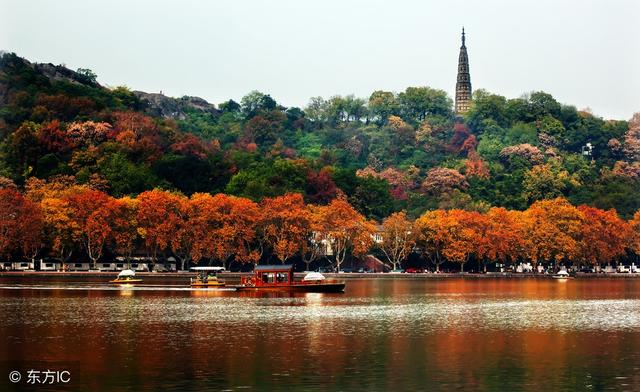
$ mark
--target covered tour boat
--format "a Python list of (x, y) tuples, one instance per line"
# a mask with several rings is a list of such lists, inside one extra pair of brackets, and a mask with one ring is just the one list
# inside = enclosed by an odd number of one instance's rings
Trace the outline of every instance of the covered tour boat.
[(238, 290), (292, 291), (307, 292), (343, 292), (345, 288), (345, 283), (338, 281), (326, 279), (322, 274), (315, 272), (310, 273), (305, 276), (302, 281), (294, 281), (293, 265), (260, 265), (255, 267), (254, 271), (252, 276), (241, 278), (241, 284), (234, 287)]
[(134, 271), (130, 269), (125, 269), (120, 272), (115, 280), (111, 280), (110, 283), (119, 284), (131, 284), (138, 283), (142, 282), (142, 279), (136, 278), (135, 275), (135, 271)]
[(218, 279), (217, 274), (225, 270), (225, 267), (192, 267), (191, 270), (197, 272), (197, 276), (195, 278), (191, 278), (191, 282), (190, 283), (191, 287), (200, 288), (209, 288), (224, 287), (226, 284), (224, 280)]

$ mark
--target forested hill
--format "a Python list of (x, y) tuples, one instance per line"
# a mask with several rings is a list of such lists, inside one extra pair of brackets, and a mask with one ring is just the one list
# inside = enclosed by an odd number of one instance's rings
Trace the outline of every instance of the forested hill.
[(215, 106), (197, 97), (172, 98), (125, 89), (102, 87), (89, 69), (72, 70), (49, 64), (34, 64), (7, 52), (0, 58), (0, 175), (22, 187), (30, 176), (68, 183), (69, 179), (104, 189), (114, 196), (131, 195), (155, 188), (179, 191), (187, 195), (197, 192), (226, 193), (255, 199), (297, 191), (310, 203), (323, 204), (343, 193), (359, 212), (379, 220), (394, 211), (406, 210), (413, 218), (430, 208), (457, 208), (485, 211), (493, 205), (522, 210), (536, 200), (563, 196), (574, 204), (587, 204), (606, 209), (614, 208), (627, 219), (640, 207), (640, 113), (630, 120), (606, 120), (556, 101), (550, 94), (536, 91), (514, 100), (482, 90), (475, 91), (472, 109), (461, 119), (452, 113), (452, 99), (443, 91), (425, 87), (410, 87), (399, 93), (376, 91), (369, 97), (340, 96), (311, 98), (307, 108), (284, 107), (268, 94), (251, 91), (239, 103), (230, 100)]

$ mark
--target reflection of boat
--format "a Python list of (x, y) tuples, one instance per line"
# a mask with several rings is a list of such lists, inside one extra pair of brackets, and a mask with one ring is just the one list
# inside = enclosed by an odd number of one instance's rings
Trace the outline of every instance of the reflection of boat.
[(573, 279), (573, 276), (572, 276), (564, 269), (561, 270), (556, 273), (557, 274), (552, 275), (552, 278), (562, 280)]
[(293, 265), (261, 265), (255, 267), (253, 276), (249, 277), (242, 277), (240, 285), (234, 287), (238, 290), (254, 290), (277, 291), (319, 292), (343, 292), (346, 284), (343, 282), (326, 279), (323, 275), (317, 272), (312, 272), (306, 275), (302, 281), (294, 281)]
[(111, 280), (110, 283), (121, 284), (130, 284), (139, 283), (143, 280), (135, 277), (135, 273), (134, 271), (129, 269), (125, 269), (120, 272), (115, 280)]
[(224, 271), (224, 267), (192, 267), (191, 270), (196, 271), (198, 275), (194, 278), (192, 278), (190, 283), (191, 287), (203, 288), (225, 287), (225, 281), (217, 278), (217, 273)]

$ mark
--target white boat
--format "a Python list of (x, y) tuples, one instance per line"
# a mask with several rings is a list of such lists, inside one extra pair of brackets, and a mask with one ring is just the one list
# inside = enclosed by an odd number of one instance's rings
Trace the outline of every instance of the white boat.
[(559, 271), (556, 274), (552, 275), (552, 278), (556, 279), (565, 280), (569, 279), (573, 279), (573, 277), (565, 270), (567, 269), (563, 269)]
[(125, 269), (120, 272), (115, 280), (111, 280), (110, 283), (121, 284), (129, 284), (138, 283), (142, 282), (142, 279), (136, 278), (135, 275), (135, 271), (134, 271), (130, 269)]

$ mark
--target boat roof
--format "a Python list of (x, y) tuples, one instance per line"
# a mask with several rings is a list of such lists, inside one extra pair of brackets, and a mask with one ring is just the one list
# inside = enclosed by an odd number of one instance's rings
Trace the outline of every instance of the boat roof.
[(283, 264), (279, 265), (257, 265), (254, 269), (254, 271), (289, 271), (293, 269), (293, 265), (291, 264)]
[(224, 271), (225, 269), (224, 267), (216, 266), (205, 266), (201, 267), (192, 267), (189, 269), (196, 271)]
[(130, 269), (124, 269), (126, 270), (122, 270), (118, 275), (120, 277), (131, 276), (135, 276), (135, 271), (134, 271)]

